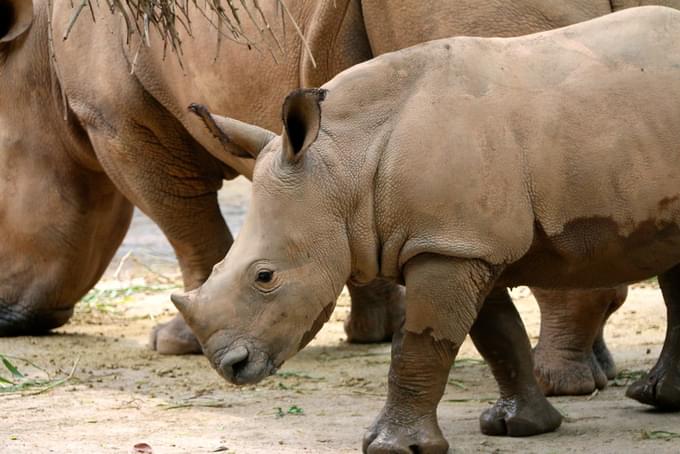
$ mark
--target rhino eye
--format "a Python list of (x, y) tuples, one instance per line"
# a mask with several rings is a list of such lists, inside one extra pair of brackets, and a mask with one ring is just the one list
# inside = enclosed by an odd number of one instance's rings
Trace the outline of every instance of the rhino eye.
[(273, 277), (273, 272), (271, 271), (266, 270), (264, 271), (259, 271), (257, 275), (257, 281), (261, 283), (268, 283), (272, 281)]

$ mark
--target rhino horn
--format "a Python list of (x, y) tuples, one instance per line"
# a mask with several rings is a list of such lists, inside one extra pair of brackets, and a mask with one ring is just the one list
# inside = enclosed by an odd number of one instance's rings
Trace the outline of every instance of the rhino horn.
[(184, 293), (175, 293), (171, 294), (171, 300), (175, 306), (182, 314), (186, 314), (190, 309), (193, 304), (195, 297), (195, 291), (191, 291)]
[(198, 104), (190, 104), (189, 110), (199, 116), (203, 121), (209, 130), (220, 142), (229, 153), (241, 158), (251, 158), (256, 159), (260, 152), (276, 135), (268, 130), (233, 119), (211, 114), (205, 105)]

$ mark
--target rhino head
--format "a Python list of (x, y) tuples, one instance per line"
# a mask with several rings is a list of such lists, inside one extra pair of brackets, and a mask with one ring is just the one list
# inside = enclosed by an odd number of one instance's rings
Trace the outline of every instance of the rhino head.
[(34, 3), (30, 0), (0, 0), (0, 261), (0, 336), (39, 333), (64, 324), (72, 314), (74, 305), (97, 281), (123, 238), (131, 216), (131, 206), (113, 186), (101, 169), (87, 140), (85, 132), (64, 103), (48, 47), (48, 6), (46, 2)]
[(208, 126), (234, 153), (258, 155), (253, 181), (253, 198), (243, 228), (224, 260), (215, 266), (209, 279), (199, 288), (183, 295), (173, 295), (172, 299), (198, 338), (213, 367), (226, 379), (237, 384), (254, 383), (271, 374), (285, 361), (306, 345), (329, 318), (335, 306), (335, 302), (350, 274), (350, 248), (343, 208), (330, 194), (340, 182), (334, 177), (335, 165), (316, 152), (319, 148), (331, 146), (331, 138), (321, 131), (321, 104), (325, 96), (324, 90), (298, 90), (286, 98), (283, 108), (284, 131), (281, 136), (234, 120), (211, 115), (200, 106), (193, 106), (193, 110), (204, 118)]

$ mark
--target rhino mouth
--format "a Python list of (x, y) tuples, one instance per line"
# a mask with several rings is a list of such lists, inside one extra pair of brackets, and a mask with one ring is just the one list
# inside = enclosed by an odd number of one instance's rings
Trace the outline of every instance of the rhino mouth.
[(277, 369), (274, 364), (269, 355), (253, 346), (240, 345), (238, 346), (231, 346), (223, 350), (214, 356), (212, 363), (214, 368), (218, 371), (221, 376), (231, 383), (238, 385), (254, 384), (275, 373)]
[(4, 300), (0, 298), (0, 337), (6, 337), (30, 335), (41, 335), (49, 333), (52, 329), (57, 328), (63, 325), (69, 320), (73, 313), (74, 309), (73, 307), (63, 309), (41, 310), (20, 310), (15, 305), (11, 306), (6, 304)]

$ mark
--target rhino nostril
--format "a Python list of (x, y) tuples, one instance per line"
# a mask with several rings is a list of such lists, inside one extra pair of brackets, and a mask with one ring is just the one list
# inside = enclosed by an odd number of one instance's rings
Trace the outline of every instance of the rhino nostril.
[(220, 362), (220, 368), (227, 376), (232, 376), (236, 374), (238, 370), (246, 365), (249, 353), (246, 347), (241, 346), (228, 351), (222, 358)]

